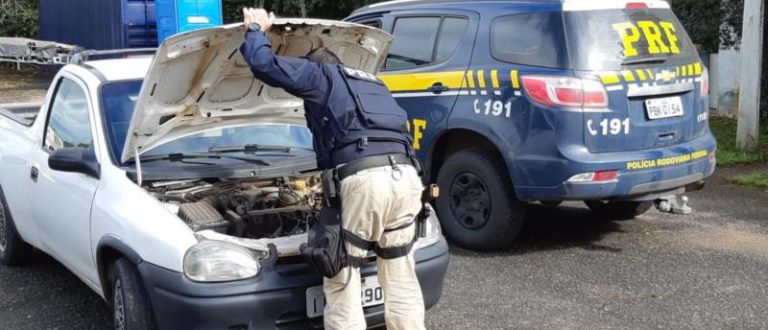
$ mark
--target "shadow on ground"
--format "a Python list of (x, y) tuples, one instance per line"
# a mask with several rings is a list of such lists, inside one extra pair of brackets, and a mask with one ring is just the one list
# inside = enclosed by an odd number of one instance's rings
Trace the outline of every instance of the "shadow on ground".
[(564, 205), (556, 207), (549, 207), (531, 203), (528, 208), (526, 221), (515, 243), (506, 250), (487, 253), (478, 253), (454, 247), (451, 248), (451, 253), (457, 255), (471, 255), (475, 257), (495, 257), (507, 255), (514, 255), (542, 251), (561, 250), (573, 248), (580, 248), (586, 250), (597, 250), (615, 253), (622, 252), (619, 248), (604, 245), (597, 243), (610, 233), (623, 232), (619, 223), (601, 219), (593, 214), (585, 207), (579, 207), (568, 205)]

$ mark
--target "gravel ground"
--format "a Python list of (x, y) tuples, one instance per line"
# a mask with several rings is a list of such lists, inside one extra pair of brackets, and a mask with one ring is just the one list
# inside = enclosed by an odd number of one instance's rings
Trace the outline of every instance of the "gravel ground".
[(429, 312), (429, 328), (437, 329), (768, 329), (768, 197), (768, 193), (727, 185), (726, 175), (739, 169), (719, 171), (704, 191), (689, 194), (696, 213), (685, 216), (675, 216), (652, 211), (634, 221), (607, 223), (596, 219), (581, 204), (569, 203), (555, 210), (537, 206), (531, 210), (531, 220), (525, 228), (519, 243), (508, 251), (482, 254), (452, 248), (452, 258), (443, 298), (438, 306)]
[[(524, 229), (519, 243), (507, 251), (492, 253), (478, 253), (454, 248), (441, 302), (427, 313), (428, 329), (762, 329), (768, 325), (768, 193), (727, 185), (723, 174), (733, 170), (719, 171), (705, 191), (689, 194), (696, 213), (688, 216), (674, 216), (652, 211), (636, 220), (614, 223), (597, 220), (580, 204), (568, 204), (557, 208), (533, 207), (530, 214), (531, 220)], [(39, 253), (30, 265), (18, 268), (0, 268), (0, 329), (99, 329), (110, 327), (109, 311), (101, 299), (56, 261)]]
[[(652, 211), (633, 221), (607, 222), (596, 219), (581, 203), (567, 203), (558, 208), (532, 207), (519, 242), (509, 250), (493, 253), (478, 253), (454, 248), (441, 302), (427, 313), (427, 324), (430, 329), (749, 329), (768, 329), (768, 192), (728, 185), (727, 178), (734, 174), (768, 166), (768, 165), (719, 169), (703, 191), (690, 194), (691, 204), (697, 211), (692, 215), (675, 216)], [(0, 329), (101, 329), (111, 327), (109, 310), (100, 298), (71, 273), (50, 257), (37, 253), (29, 265), (17, 268), (0, 267)], [(28, 89), (3, 85), (4, 75), (0, 75), (0, 102), (30, 101), (42, 96), (44, 87)]]

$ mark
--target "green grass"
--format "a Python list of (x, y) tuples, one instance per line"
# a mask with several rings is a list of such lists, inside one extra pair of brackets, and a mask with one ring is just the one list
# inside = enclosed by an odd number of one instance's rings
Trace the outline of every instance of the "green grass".
[(736, 149), (736, 137), (737, 121), (734, 119), (718, 117), (712, 117), (710, 121), (710, 126), (712, 131), (716, 138), (718, 144), (717, 157), (717, 161), (718, 165), (723, 166), (752, 163), (757, 162), (768, 161), (768, 128), (762, 125), (761, 130), (760, 143), (756, 151), (744, 151)]
[(763, 171), (747, 174), (739, 175), (733, 178), (732, 181), (733, 183), (745, 186), (749, 186), (758, 188), (763, 189), (768, 189), (768, 172)]

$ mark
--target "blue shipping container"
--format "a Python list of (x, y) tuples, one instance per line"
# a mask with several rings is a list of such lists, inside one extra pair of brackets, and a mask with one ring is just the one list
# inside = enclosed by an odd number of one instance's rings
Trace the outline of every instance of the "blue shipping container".
[(193, 30), (221, 25), (223, 21), (221, 0), (157, 0), (156, 14), (158, 29), (158, 42), (160, 43), (168, 37), (175, 34)]
[(152, 47), (157, 47), (157, 35), (154, 0), (39, 0), (40, 20), (40, 39), (81, 46), (88, 49), (114, 49)]

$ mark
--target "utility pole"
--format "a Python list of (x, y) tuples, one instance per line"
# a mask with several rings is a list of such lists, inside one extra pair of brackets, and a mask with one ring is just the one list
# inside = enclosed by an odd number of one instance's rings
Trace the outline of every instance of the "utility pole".
[(744, 5), (743, 28), (741, 47), (741, 55), (739, 92), (739, 102), (737, 132), (737, 148), (744, 150), (754, 150), (758, 147), (759, 135), (760, 93), (761, 64), (762, 60), (763, 21), (764, 17), (763, 10), (764, 5), (763, 0), (745, 0)]

